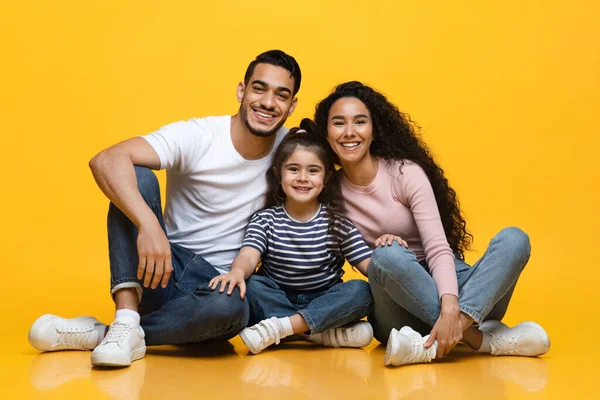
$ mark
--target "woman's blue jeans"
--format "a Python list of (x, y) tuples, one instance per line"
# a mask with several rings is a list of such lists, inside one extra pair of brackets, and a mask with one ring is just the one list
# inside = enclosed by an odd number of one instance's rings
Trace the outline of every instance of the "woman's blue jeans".
[[(368, 318), (374, 329), (374, 335), (377, 340), (385, 344), (392, 328), (399, 329), (406, 324), (422, 334), (429, 334), (440, 314), (440, 301), (436, 287), (425, 262), (418, 262), (413, 252), (394, 242), (391, 246), (379, 247), (375, 250), (369, 270), (369, 281), (374, 300), (373, 310)], [(461, 311), (473, 318), (477, 324), (489, 319), (501, 320), (505, 314), (513, 292), (521, 272), (529, 260), (531, 247), (527, 234), (516, 227), (502, 229), (491, 241), (484, 255), (471, 267), (458, 258), (455, 260), (459, 291), (459, 306)]]

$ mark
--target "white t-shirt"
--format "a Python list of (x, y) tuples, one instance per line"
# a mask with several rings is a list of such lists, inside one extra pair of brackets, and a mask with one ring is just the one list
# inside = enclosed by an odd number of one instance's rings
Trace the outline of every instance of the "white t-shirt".
[(269, 155), (257, 160), (245, 160), (234, 148), (230, 132), (231, 116), (219, 116), (193, 119), (169, 124), (144, 137), (151, 145), (160, 157), (161, 169), (167, 169), (166, 200), (164, 218), (168, 237), (171, 242), (180, 245), (201, 256), (223, 274), (228, 271), (241, 246), (246, 228), (252, 215), (263, 206), (266, 189), (266, 172), (270, 166), (274, 151), (287, 132), (283, 126), (276, 134), (276, 142)]

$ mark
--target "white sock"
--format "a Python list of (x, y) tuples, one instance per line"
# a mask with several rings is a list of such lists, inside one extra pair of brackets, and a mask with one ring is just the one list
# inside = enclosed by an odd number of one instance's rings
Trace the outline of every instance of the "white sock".
[(293, 335), (293, 331), (290, 319), (289, 317), (285, 317), (283, 318), (278, 318), (278, 320), (282, 327), (282, 333), (281, 338), (287, 337)]
[(483, 339), (482, 344), (479, 349), (476, 350), (479, 352), (486, 353), (490, 353), (491, 351), (490, 341), (491, 337), (489, 333), (484, 331), (479, 331), (483, 334)]
[(128, 309), (120, 309), (116, 311), (116, 318), (121, 317), (126, 317), (133, 318), (136, 324), (139, 325), (140, 321), (140, 316), (138, 312)]

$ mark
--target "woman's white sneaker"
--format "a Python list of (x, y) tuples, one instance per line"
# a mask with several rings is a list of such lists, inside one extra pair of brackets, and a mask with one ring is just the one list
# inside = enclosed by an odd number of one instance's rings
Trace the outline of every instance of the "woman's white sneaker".
[(99, 366), (128, 366), (134, 361), (143, 358), (145, 355), (146, 349), (143, 329), (133, 318), (125, 316), (115, 317), (104, 339), (94, 350), (91, 357), (92, 365)]
[(107, 326), (93, 317), (87, 316), (78, 317), (70, 319), (66, 319), (55, 315), (45, 314), (37, 319), (31, 327), (28, 336), (29, 342), (32, 346), (41, 351), (74, 350), (93, 350), (96, 346), (100, 338), (99, 333)]
[(545, 330), (538, 324), (531, 321), (523, 322), (511, 328), (500, 322), (492, 319), (481, 324), (479, 330), (486, 332), (490, 335), (490, 339), (491, 355), (539, 356), (548, 352), (550, 347), (550, 342), (549, 337)]
[(423, 337), (417, 332), (407, 326), (403, 326), (399, 331), (393, 328), (388, 339), (384, 361), (385, 366), (398, 366), (410, 364), (425, 363), (430, 362), (435, 358), (437, 350), (437, 340), (432, 346), (427, 349), (423, 346), (430, 335)]

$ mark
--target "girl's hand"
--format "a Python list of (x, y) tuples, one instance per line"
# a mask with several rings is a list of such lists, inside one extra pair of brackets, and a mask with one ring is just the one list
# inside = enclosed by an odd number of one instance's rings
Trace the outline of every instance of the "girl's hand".
[(389, 234), (384, 234), (377, 239), (375, 243), (375, 247), (381, 246), (384, 247), (385, 245), (390, 246), (391, 246), (394, 241), (397, 241), (400, 245), (406, 247), (404, 248), (408, 248), (407, 242), (401, 239), (401, 237), (395, 235)]
[(219, 293), (223, 293), (228, 284), (227, 295), (231, 295), (235, 287), (239, 287), (240, 293), (240, 298), (243, 299), (245, 295), (246, 291), (246, 284), (244, 278), (244, 272), (240, 270), (233, 270), (228, 273), (219, 275), (219, 276), (213, 278), (209, 283), (209, 287), (214, 290), (220, 285)]
[(424, 347), (428, 348), (433, 345), (435, 340), (438, 342), (436, 358), (440, 358), (449, 353), (462, 338), (463, 334), (463, 328), (460, 319), (460, 311), (458, 307), (458, 299), (452, 295), (442, 295), (442, 309), (440, 315), (433, 328), (427, 341), (424, 343)]

